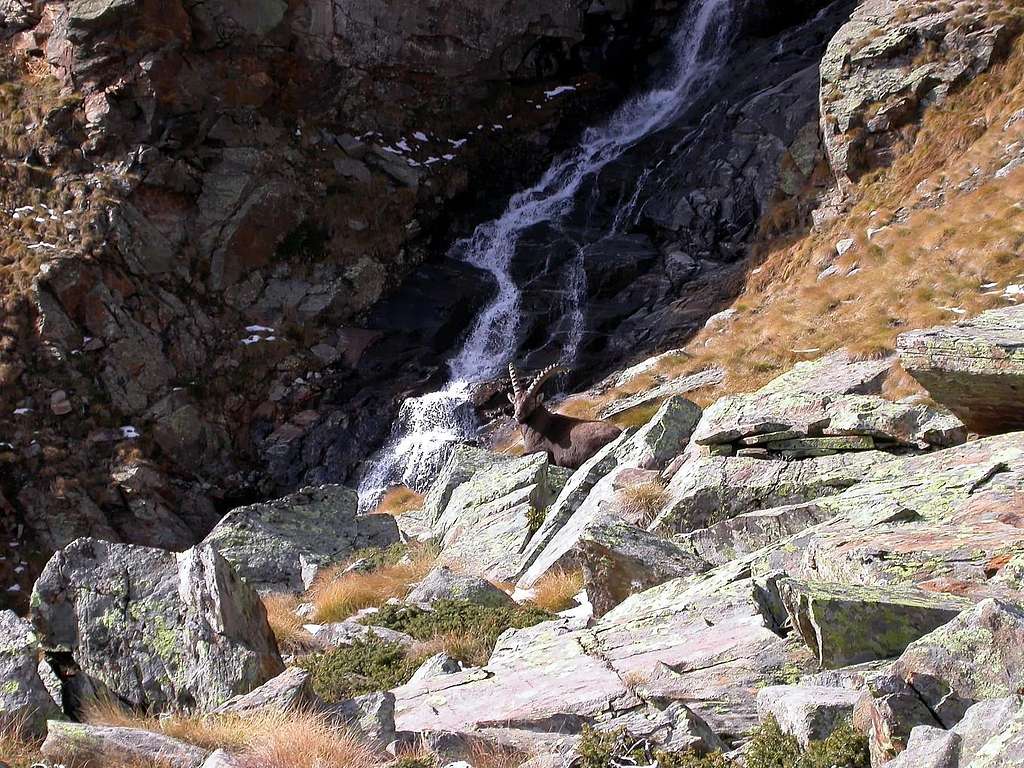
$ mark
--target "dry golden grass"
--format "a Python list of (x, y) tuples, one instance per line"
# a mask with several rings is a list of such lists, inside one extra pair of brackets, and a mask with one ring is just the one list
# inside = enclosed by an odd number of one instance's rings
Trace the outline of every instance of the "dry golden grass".
[[(890, 167), (863, 177), (853, 191), (851, 212), (821, 230), (790, 239), (762, 237), (757, 249), (756, 265), (732, 307), (738, 311), (728, 324), (699, 332), (686, 347), (687, 356), (664, 361), (657, 368), (665, 375), (683, 375), (717, 364), (728, 372), (723, 384), (688, 396), (701, 404), (726, 394), (756, 389), (802, 360), (814, 359), (843, 346), (862, 359), (892, 352), (897, 335), (912, 329), (951, 322), (1008, 304), (1000, 289), (1024, 282), (1024, 167), (995, 178), (993, 173), (1006, 162), (1004, 147), (1024, 139), (1024, 121), (1009, 123), (1011, 115), (1024, 107), (1024, 40), (1017, 38), (1008, 59), (926, 114), (914, 145)], [(916, 394), (917, 388), (906, 381), (890, 388), (894, 395)], [(835, 243), (851, 237), (856, 245), (840, 258)], [(834, 265), (840, 274), (818, 280), (819, 272)]]
[(289, 594), (275, 594), (264, 596), (262, 600), (267, 613), (268, 623), (275, 636), (280, 650), (284, 653), (297, 654), (311, 652), (319, 648), (319, 644), (316, 640), (303, 626), (303, 622), (295, 612), (299, 604), (299, 598)]
[(439, 653), (444, 653), (453, 658), (458, 659), (470, 666), (483, 666), (487, 664), (493, 650), (493, 638), (488, 638), (478, 635), (459, 632), (451, 632), (434, 637), (429, 640), (419, 641), (412, 646), (408, 653), (408, 658), (422, 663), (431, 657)]
[(28, 766), (37, 762), (40, 758), (39, 750), (41, 746), (41, 741), (27, 736), (20, 724), (0, 724), (0, 762), (12, 766)]
[(615, 498), (620, 515), (625, 519), (641, 527), (648, 525), (662, 511), (668, 498), (668, 494), (661, 483), (654, 481), (650, 481), (624, 487), (617, 492)]
[(366, 768), (382, 763), (382, 757), (370, 746), (353, 734), (331, 727), (323, 717), (307, 713), (300, 713), (287, 718), (268, 729), (260, 731), (249, 743), (240, 755), (242, 765), (246, 768), (360, 768)]
[(428, 573), (436, 560), (436, 552), (429, 548), (421, 548), (413, 553), (411, 563), (386, 566), (367, 573), (354, 572), (344, 573), (345, 564), (330, 569), (315, 581), (307, 596), (315, 607), (315, 619), (318, 624), (345, 620), (358, 610), (369, 607), (379, 607), (390, 599), (405, 597), (414, 585)]
[(421, 508), (423, 503), (423, 495), (416, 492), (404, 486), (395, 486), (386, 493), (374, 511), (380, 513), (396, 516)]
[(345, 729), (334, 727), (320, 714), (297, 710), (286, 712), (270, 709), (246, 717), (229, 715), (147, 717), (127, 712), (117, 704), (96, 702), (87, 709), (86, 722), (97, 725), (139, 728), (172, 737), (211, 750), (220, 748), (239, 755), (241, 764), (247, 768), (321, 768), (325, 766), (344, 768), (359, 768), (380, 763), (380, 757), (374, 749)]
[(539, 607), (552, 613), (556, 613), (572, 607), (575, 597), (583, 588), (584, 579), (582, 571), (578, 569), (556, 569), (547, 573), (538, 580), (533, 588), (534, 596), (530, 601)]

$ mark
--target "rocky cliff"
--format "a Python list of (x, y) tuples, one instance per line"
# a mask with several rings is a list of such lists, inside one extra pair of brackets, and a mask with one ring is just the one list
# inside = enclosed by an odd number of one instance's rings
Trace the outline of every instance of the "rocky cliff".
[[(646, 71), (677, 14), (674, 2), (464, 3), (104, 2), (9, 3), (0, 10), (3, 41), (4, 209), (2, 424), (4, 516), (12, 538), (25, 532), (45, 551), (85, 533), (178, 549), (194, 544), (233, 503), (281, 490), (341, 449), (342, 476), (365, 451), (336, 443), (373, 439), (356, 414), (379, 406), (373, 383), (383, 374), (397, 379), (391, 393), (412, 387), (428, 373), (383, 349), (375, 366), (362, 364), (362, 355), (382, 334), (359, 319), (450, 239), (450, 223), (529, 178), (577, 129), (579, 113), (611, 104)], [(454, 263), (435, 263), (411, 281), (449, 287), (430, 296), (430, 348), (444, 349), (488, 290), (473, 270)], [(265, 471), (283, 452), (305, 466), (288, 474)], [(296, 456), (291, 442), (315, 426), (321, 430)]]

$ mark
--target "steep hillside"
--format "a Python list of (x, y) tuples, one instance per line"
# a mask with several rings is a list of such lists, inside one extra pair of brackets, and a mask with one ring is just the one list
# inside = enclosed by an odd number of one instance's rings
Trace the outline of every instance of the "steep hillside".
[[(721, 381), (705, 387), (697, 377), (693, 397), (709, 403), (723, 394), (754, 390), (802, 360), (812, 360), (842, 347), (865, 359), (892, 354), (899, 333), (975, 315), (987, 309), (1014, 305), (1024, 299), (1024, 206), (1024, 42), (1019, 38), (1024, 12), (1011, 4), (997, 3), (864, 3), (830, 45), (821, 86), (826, 169), (796, 196), (778, 200), (761, 220), (750, 258), (737, 269), (738, 295), (676, 352), (670, 352), (582, 398), (572, 398), (565, 408), (579, 414), (615, 408), (611, 403), (708, 369), (721, 369)], [(894, 376), (890, 393), (895, 396), (919, 391), (908, 379)], [(621, 418), (635, 423), (651, 413), (648, 409)], [(931, 89), (922, 96), (920, 82), (933, 78)], [(920, 30), (908, 36), (901, 23)]]

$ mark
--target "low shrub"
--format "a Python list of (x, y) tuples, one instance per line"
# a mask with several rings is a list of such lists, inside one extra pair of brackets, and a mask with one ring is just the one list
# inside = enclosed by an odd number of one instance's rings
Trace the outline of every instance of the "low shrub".
[(795, 737), (782, 731), (777, 721), (769, 715), (754, 732), (746, 753), (746, 768), (869, 768), (870, 762), (867, 738), (853, 728), (849, 721), (840, 723), (826, 739), (819, 741), (811, 741), (805, 751), (801, 750)]
[(334, 702), (376, 691), (391, 689), (407, 682), (423, 659), (410, 657), (402, 645), (372, 637), (363, 640), (358, 640), (350, 646), (342, 647), (321, 653), (312, 654), (297, 660), (297, 664), (310, 672), (312, 686), (315, 693), (327, 702)]
[(451, 654), (467, 664), (478, 665), (485, 664), (499, 635), (508, 629), (528, 627), (553, 618), (550, 613), (536, 606), (513, 606), (491, 607), (458, 600), (443, 600), (435, 602), (429, 611), (415, 606), (385, 605), (376, 613), (363, 619), (364, 624), (384, 627), (405, 633), (418, 640), (429, 642), (441, 638), (463, 638), (461, 655)]

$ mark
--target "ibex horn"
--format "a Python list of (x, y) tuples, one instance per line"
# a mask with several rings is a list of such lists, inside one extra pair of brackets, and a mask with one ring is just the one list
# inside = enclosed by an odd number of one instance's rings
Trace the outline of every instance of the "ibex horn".
[(527, 398), (535, 396), (550, 378), (555, 375), (567, 371), (564, 367), (557, 365), (552, 365), (542, 370), (536, 377), (531, 384), (526, 396)]
[(517, 396), (521, 394), (525, 388), (521, 377), (514, 364), (510, 362), (508, 367), (513, 391), (513, 394)]

